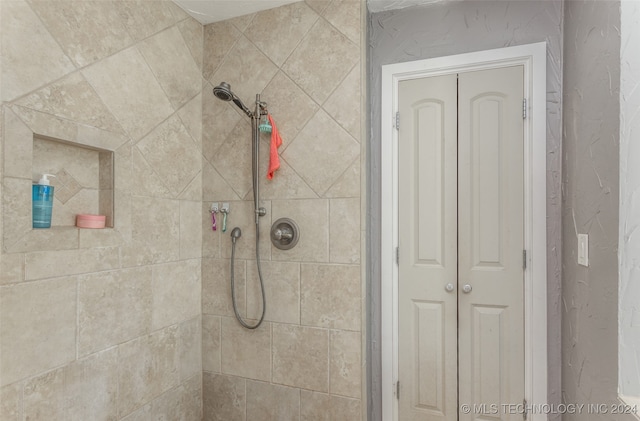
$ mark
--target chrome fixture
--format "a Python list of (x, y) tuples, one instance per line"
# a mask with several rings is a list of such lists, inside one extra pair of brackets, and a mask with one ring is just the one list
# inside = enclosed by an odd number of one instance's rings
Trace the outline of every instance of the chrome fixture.
[(271, 242), (277, 249), (286, 250), (293, 248), (297, 243), (299, 239), (299, 230), (297, 224), (289, 218), (280, 218), (272, 225), (271, 234)]
[[(237, 227), (231, 231), (232, 248), (231, 259), (231, 286), (233, 309), (238, 322), (244, 327), (248, 329), (256, 329), (261, 325), (264, 319), (266, 310), (266, 302), (264, 284), (261, 268), (261, 263), (259, 249), (260, 232), (259, 217), (266, 215), (266, 209), (259, 206), (259, 180), (258, 176), (259, 166), (260, 118), (268, 114), (266, 103), (260, 100), (260, 94), (256, 94), (255, 107), (254, 111), (249, 110), (247, 106), (231, 91), (229, 83), (222, 82), (213, 89), (213, 94), (218, 98), (224, 101), (233, 101), (235, 105), (243, 111), (247, 116), (251, 118), (252, 130), (252, 177), (254, 204), (255, 224), (255, 238), (256, 260), (259, 280), (262, 298), (262, 312), (258, 321), (254, 324), (250, 324), (244, 320), (238, 311), (235, 294), (235, 274), (234, 270), (235, 262), (235, 250), (236, 242), (241, 236), (241, 230)], [(227, 213), (223, 213), (223, 232), (226, 227), (226, 216), (228, 212), (227, 206)]]

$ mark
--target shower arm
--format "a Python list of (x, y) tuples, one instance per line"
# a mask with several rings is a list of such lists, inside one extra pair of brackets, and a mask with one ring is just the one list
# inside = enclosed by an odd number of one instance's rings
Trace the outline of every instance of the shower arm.
[(259, 222), (259, 217), (266, 215), (266, 209), (259, 206), (259, 178), (258, 174), (259, 170), (258, 166), (259, 158), (260, 130), (259, 132), (259, 121), (262, 116), (267, 114), (266, 103), (260, 100), (260, 94), (256, 94), (255, 111), (251, 117), (253, 136), (253, 154), (254, 158), (252, 163), (253, 167), (252, 175), (254, 178), (253, 183), (255, 222), (257, 226)]

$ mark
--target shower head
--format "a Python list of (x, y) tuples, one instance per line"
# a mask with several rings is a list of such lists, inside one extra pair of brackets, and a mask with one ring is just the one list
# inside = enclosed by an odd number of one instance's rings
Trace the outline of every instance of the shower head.
[(225, 82), (221, 82), (219, 85), (213, 88), (213, 94), (219, 99), (225, 101), (233, 101), (245, 114), (251, 118), (253, 118), (253, 114), (245, 105), (231, 90), (229, 84)]
[(224, 101), (229, 101), (233, 99), (234, 95), (231, 91), (230, 89), (230, 85), (226, 82), (222, 82), (217, 86), (213, 88), (213, 94), (218, 98)]

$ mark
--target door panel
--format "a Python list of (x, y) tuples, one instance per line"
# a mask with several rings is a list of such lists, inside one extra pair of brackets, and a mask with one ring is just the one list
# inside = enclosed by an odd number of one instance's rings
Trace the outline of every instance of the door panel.
[(524, 396), (524, 328), (522, 252), (523, 246), (523, 124), (521, 112), (523, 93), (523, 66), (403, 81), (399, 83), (399, 110), (402, 124), (399, 135), (399, 245), (401, 252), (399, 267), (399, 374), (401, 389), (399, 404), (399, 421), (520, 420), (521, 414), (458, 413), (458, 404), (468, 404), (473, 408), (502, 408), (502, 404), (521, 403)]
[[(458, 296), (459, 384), (459, 403), (495, 405), (521, 403), (524, 396), (524, 365), (523, 250), (524, 239), (523, 122), (522, 116), (523, 66), (459, 74), (458, 197), (458, 282), (460, 292)], [(497, 414), (486, 419), (522, 419), (521, 415)], [(460, 420), (478, 419), (472, 414), (460, 414)], [(466, 284), (472, 288), (468, 294), (461, 291)]]
[(447, 283), (456, 284), (457, 269), (456, 220), (456, 75), (444, 76), (399, 82), (400, 109), (402, 128), (399, 133), (399, 198), (401, 205), (399, 211), (399, 246), (402, 251), (399, 269), (399, 373), (401, 389), (399, 407), (402, 420), (447, 420), (457, 416), (457, 332), (455, 291), (448, 292), (444, 289)]

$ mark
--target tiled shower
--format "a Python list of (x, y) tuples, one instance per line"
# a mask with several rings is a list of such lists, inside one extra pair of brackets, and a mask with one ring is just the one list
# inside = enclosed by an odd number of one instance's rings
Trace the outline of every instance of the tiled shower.
[[(357, 419), (361, 417), (362, 224), (361, 211), (361, 69), (363, 65), (360, 2), (311, 0), (203, 26), (170, 1), (76, 1), (2, 0), (0, 6), (2, 45), (2, 242), (0, 292), (0, 420), (276, 420)], [(236, 272), (241, 314), (255, 319), (260, 311), (253, 231), (249, 120), (234, 108), (212, 97), (212, 87), (225, 80), (247, 104), (260, 92), (283, 136), (280, 169), (272, 181), (261, 178), (262, 205), (268, 210), (261, 223), (261, 253), (267, 293), (266, 323), (255, 331), (242, 330), (233, 317), (229, 289), (230, 227), (240, 226), (244, 233), (237, 246)], [(63, 194), (53, 207), (62, 209), (51, 229), (31, 230), (30, 185), (43, 171), (61, 176), (51, 183)], [(302, 231), (298, 246), (285, 252), (272, 247), (267, 236), (271, 224), (280, 217), (294, 218)], [(101, 230), (76, 229), (72, 214), (86, 211), (107, 213), (108, 228)], [(228, 232), (211, 230), (210, 203), (229, 202)], [(266, 172), (268, 136), (262, 138), (261, 174)]]

